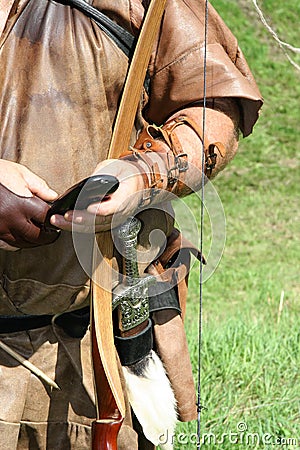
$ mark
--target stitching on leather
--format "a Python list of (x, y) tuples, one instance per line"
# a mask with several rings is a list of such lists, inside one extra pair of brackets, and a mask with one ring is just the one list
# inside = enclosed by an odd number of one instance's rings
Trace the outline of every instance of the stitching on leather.
[(200, 50), (201, 51), (202, 46), (200, 45), (196, 45), (198, 46), (194, 47), (180, 56), (176, 59), (158, 70), (154, 72), (153, 77), (154, 77), (161, 72), (178, 63), (184, 61), (184, 59), (185, 59), (192, 54)]

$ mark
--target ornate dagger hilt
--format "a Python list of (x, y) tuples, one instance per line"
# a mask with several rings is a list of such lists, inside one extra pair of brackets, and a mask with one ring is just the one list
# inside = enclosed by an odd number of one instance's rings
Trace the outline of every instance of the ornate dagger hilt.
[(113, 310), (119, 305), (120, 311), (120, 319), (121, 331), (128, 331), (147, 320), (149, 316), (148, 287), (156, 282), (155, 277), (147, 275), (141, 278), (139, 275), (137, 257), (137, 240), (138, 234), (141, 228), (141, 223), (136, 217), (130, 217), (118, 229), (117, 233), (122, 245), (125, 267), (125, 282), (118, 285), (113, 292)]
[(132, 286), (136, 285), (139, 278), (139, 274), (137, 260), (137, 240), (138, 234), (141, 228), (141, 223), (136, 217), (131, 217), (126, 220), (126, 222), (119, 227), (118, 232), (118, 236), (122, 244), (124, 252), (123, 256), (124, 256), (125, 265), (126, 283), (128, 286)]

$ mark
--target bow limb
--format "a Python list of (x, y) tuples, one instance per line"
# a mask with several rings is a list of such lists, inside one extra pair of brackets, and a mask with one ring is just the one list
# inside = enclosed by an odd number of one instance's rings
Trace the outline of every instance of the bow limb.
[[(110, 232), (98, 234), (97, 240), (98, 246), (94, 246), (92, 290), (92, 309), (91, 313), (92, 335), (92, 353), (94, 366), (95, 386), (97, 401), (97, 419), (93, 424), (93, 450), (117, 450), (117, 436), (125, 414), (125, 403), (119, 374), (114, 343), (112, 320), (112, 301), (111, 286), (112, 266), (113, 244)], [(151, 0), (147, 13), (145, 17), (126, 80), (111, 140), (108, 158), (119, 158), (122, 149), (129, 147), (130, 138), (146, 72), (155, 38), (158, 32), (165, 6), (166, 0)], [(106, 281), (106, 289), (101, 285)]]
[(155, 39), (157, 35), (165, 7), (166, 0), (151, 0), (141, 29), (125, 84), (116, 119), (108, 157), (111, 158), (118, 158), (120, 155), (120, 149), (125, 149), (129, 148), (130, 139), (136, 113), (141, 96), (142, 89), (151, 53)]
[(114, 342), (112, 318), (112, 295), (111, 290), (112, 268), (113, 244), (110, 231), (101, 233), (96, 236), (94, 247), (93, 258), (92, 299), (91, 307), (92, 349), (92, 354), (94, 370), (94, 379), (96, 395), (97, 417), (92, 426), (92, 450), (117, 450), (117, 436), (125, 415), (125, 403), (119, 373)]

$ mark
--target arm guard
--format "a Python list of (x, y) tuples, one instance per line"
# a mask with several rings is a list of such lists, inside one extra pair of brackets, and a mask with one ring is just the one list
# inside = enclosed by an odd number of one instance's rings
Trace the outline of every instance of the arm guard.
[[(121, 157), (135, 163), (143, 174), (145, 183), (145, 188), (150, 190), (150, 195), (146, 200), (151, 200), (155, 194), (155, 189), (163, 189), (163, 183), (158, 164), (153, 162), (147, 153), (151, 152), (155, 152), (163, 161), (167, 171), (167, 181), (166, 190), (178, 196), (182, 196), (186, 194), (185, 174), (188, 170), (188, 153), (184, 152), (182, 145), (176, 134), (176, 128), (183, 125), (189, 126), (197, 135), (202, 143), (204, 150), (204, 174), (209, 178), (216, 163), (218, 156), (224, 157), (225, 152), (224, 145), (219, 142), (209, 143), (202, 135), (202, 131), (195, 121), (186, 116), (181, 116), (166, 122), (163, 126), (149, 125), (143, 129), (135, 144), (128, 152), (124, 153)], [(144, 162), (148, 169), (146, 173), (140, 166), (139, 161)]]

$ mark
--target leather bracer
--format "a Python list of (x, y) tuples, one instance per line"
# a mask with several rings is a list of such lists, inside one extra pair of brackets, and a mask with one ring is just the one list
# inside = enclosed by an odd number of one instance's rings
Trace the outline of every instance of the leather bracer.
[[(158, 164), (153, 162), (147, 153), (151, 152), (155, 152), (163, 161), (167, 170), (167, 183), (166, 190), (178, 196), (182, 196), (186, 191), (185, 177), (188, 170), (188, 154), (183, 151), (183, 147), (176, 133), (177, 127), (184, 125), (189, 126), (197, 135), (201, 141), (204, 149), (204, 173), (209, 179), (216, 164), (217, 158), (216, 148), (221, 157), (225, 155), (224, 146), (221, 142), (209, 143), (206, 138), (203, 141), (203, 133), (197, 123), (189, 117), (182, 115), (165, 123), (163, 126), (149, 125), (142, 130), (135, 144), (128, 152), (120, 156), (134, 163), (138, 166), (139, 161), (142, 160), (148, 168), (147, 175), (143, 172), (146, 189), (151, 189), (152, 193), (149, 197), (150, 200), (155, 195), (154, 190), (163, 188), (162, 177), (159, 170)], [(140, 172), (144, 171), (139, 167)]]

